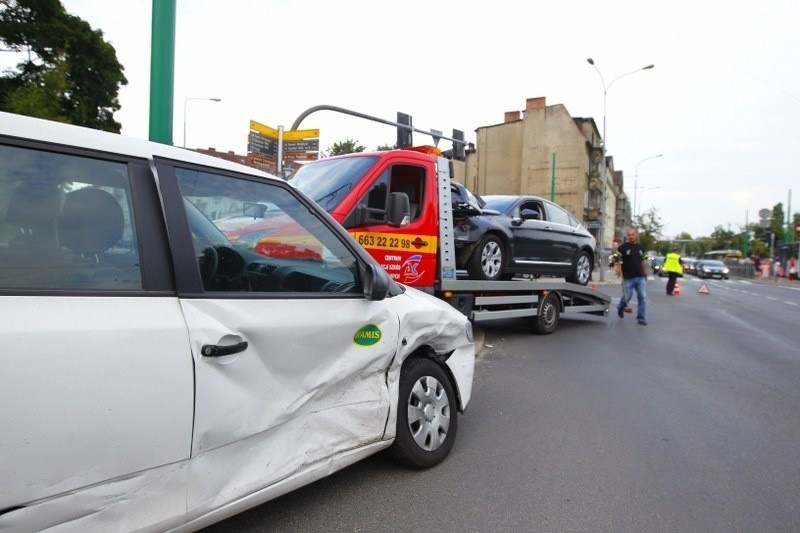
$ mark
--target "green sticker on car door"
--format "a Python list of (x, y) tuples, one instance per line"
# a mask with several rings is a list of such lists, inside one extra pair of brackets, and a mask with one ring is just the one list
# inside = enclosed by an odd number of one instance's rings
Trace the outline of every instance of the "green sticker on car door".
[(368, 324), (358, 330), (355, 334), (353, 338), (354, 343), (361, 346), (371, 346), (379, 342), (382, 336), (380, 329), (375, 324)]

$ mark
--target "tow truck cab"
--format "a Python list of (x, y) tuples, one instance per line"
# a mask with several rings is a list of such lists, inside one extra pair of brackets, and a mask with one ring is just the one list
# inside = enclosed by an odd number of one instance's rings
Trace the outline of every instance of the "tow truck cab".
[(420, 288), (434, 286), (437, 270), (438, 222), (437, 157), (439, 150), (433, 147), (425, 146), (378, 152), (365, 152), (332, 157), (308, 163), (298, 170), (289, 183), (301, 190), (333, 216), (381, 265), (395, 281)]

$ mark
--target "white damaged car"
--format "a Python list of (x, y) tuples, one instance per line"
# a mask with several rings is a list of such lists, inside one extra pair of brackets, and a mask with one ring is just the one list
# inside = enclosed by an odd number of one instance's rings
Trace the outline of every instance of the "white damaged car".
[[(31, 531), (194, 530), (296, 489), (386, 448), (404, 466), (428, 468), (444, 460), (454, 445), (460, 415), (470, 402), (475, 356), (470, 322), (452, 307), (426, 294), (396, 284), (323, 210), (285, 182), (247, 167), (170, 146), (0, 112), (0, 364), (0, 530)], [(253, 217), (260, 230), (246, 239), (238, 239), (212, 221)]]

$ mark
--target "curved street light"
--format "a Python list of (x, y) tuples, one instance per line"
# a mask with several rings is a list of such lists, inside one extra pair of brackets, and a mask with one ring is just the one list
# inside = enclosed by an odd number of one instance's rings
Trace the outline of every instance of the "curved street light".
[(210, 97), (191, 97), (184, 99), (183, 128), (183, 147), (186, 148), (186, 125), (187, 109), (187, 105), (190, 100), (203, 100), (216, 102), (220, 102), (222, 98)]
[[(605, 248), (604, 239), (604, 233), (606, 213), (606, 203), (607, 199), (606, 186), (607, 177), (606, 166), (606, 120), (607, 98), (608, 91), (613, 84), (618, 80), (644, 70), (648, 70), (654, 68), (654, 64), (650, 64), (645, 66), (621, 75), (613, 79), (610, 83), (606, 84), (604, 77), (592, 58), (588, 58), (587, 62), (594, 67), (600, 78), (603, 85), (603, 123), (602, 142), (601, 146), (602, 150), (601, 202), (600, 215), (600, 225), (598, 229), (598, 240), (601, 253), (601, 265), (606, 264), (605, 258), (602, 256), (602, 252)], [(605, 268), (600, 268), (600, 281), (605, 281)]]
[(650, 187), (642, 187), (640, 190), (640, 192), (644, 192), (648, 191), (661, 189), (661, 186), (654, 186)]
[(638, 178), (638, 171), (639, 167), (642, 163), (652, 159), (659, 158), (663, 156), (663, 154), (658, 154), (646, 158), (641, 160), (637, 164), (635, 173), (634, 184), (634, 197), (633, 212), (634, 216), (638, 216), (637, 205)]

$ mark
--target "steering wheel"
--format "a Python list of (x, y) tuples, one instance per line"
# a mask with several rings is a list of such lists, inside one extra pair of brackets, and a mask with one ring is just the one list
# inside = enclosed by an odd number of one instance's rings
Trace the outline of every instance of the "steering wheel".
[(214, 278), (217, 272), (219, 265), (219, 255), (216, 249), (211, 243), (207, 243), (202, 249), (201, 253), (198, 256), (198, 265), (204, 288), (208, 289), (212, 287)]

